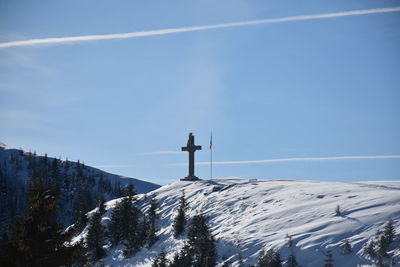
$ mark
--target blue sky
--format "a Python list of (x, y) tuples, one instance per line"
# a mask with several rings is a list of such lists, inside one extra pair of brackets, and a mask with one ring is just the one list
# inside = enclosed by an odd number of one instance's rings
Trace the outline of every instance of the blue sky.
[[(307, 179), (345, 181), (400, 179), (400, 158), (390, 158), (285, 161), (256, 163), (242, 162), (273, 159), (353, 156), (400, 155), (400, 24), (400, 11), (362, 15), (253, 25), (123, 39), (98, 40), (81, 42), (19, 46), (0, 48), (0, 141), (11, 146), (85, 162), (110, 172), (146, 179), (163, 185), (187, 175), (187, 155), (179, 152), (191, 130), (204, 150), (196, 152), (196, 159), (201, 162), (209, 162), (210, 152), (207, 148), (211, 130), (213, 134), (213, 161), (239, 161), (234, 164), (214, 164), (214, 176), (268, 179)], [(196, 1), (33, 1), (0, 1), (0, 43), (36, 39), (111, 34), (219, 24), (400, 6), (400, 1)], [(209, 164), (196, 166), (196, 174), (204, 179), (209, 177)]]

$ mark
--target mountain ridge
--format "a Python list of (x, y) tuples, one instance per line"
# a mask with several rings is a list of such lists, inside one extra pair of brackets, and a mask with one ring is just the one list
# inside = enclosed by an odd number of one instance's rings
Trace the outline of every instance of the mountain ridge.
[(159, 185), (134, 178), (112, 174), (90, 166), (87, 166), (78, 161), (63, 160), (42, 155), (10, 147), (0, 142), (0, 242), (7, 240), (8, 227), (19, 217), (24, 213), (26, 201), (26, 195), (31, 179), (42, 179), (47, 183), (56, 185), (59, 189), (60, 197), (58, 218), (58, 222), (62, 223), (65, 227), (71, 224), (77, 217), (79, 212), (86, 212), (94, 208), (98, 200), (102, 197), (108, 200), (124, 195), (124, 188), (129, 184), (133, 184), (137, 193), (145, 193), (161, 187)]

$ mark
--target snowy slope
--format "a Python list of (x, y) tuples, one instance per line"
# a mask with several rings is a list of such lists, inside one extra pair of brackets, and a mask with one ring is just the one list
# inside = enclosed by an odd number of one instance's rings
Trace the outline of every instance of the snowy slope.
[[(166, 185), (146, 195), (156, 197), (159, 202), (159, 229), (160, 240), (150, 249), (143, 249), (131, 259), (123, 259), (121, 247), (109, 249), (108, 255), (100, 261), (106, 265), (123, 266), (150, 266), (153, 259), (163, 248), (171, 260), (174, 252), (178, 251), (183, 243), (184, 237), (178, 240), (173, 238), (171, 225), (177, 209), (181, 190), (184, 190), (190, 204), (189, 217), (201, 211), (209, 217), (209, 225), (217, 241), (219, 261), (230, 262), (230, 266), (235, 266), (240, 255), (246, 264), (255, 264), (261, 247), (280, 249), (282, 258), (286, 259), (290, 251), (287, 245), (286, 235), (291, 235), (294, 242), (294, 249), (298, 262), (303, 266), (322, 266), (324, 262), (324, 253), (327, 247), (331, 247), (336, 266), (373, 266), (367, 258), (362, 246), (379, 230), (383, 230), (384, 226), (389, 218), (393, 219), (397, 234), (396, 241), (391, 247), (393, 254), (400, 258), (400, 241), (400, 182), (369, 183), (354, 183), (276, 180), (271, 181), (225, 180), (220, 179), (193, 182), (181, 181)], [(347, 238), (355, 251), (349, 255), (341, 255), (341, 242)], [(102, 219), (105, 226), (118, 199), (107, 202), (107, 212)], [(146, 210), (148, 203), (142, 196), (143, 200), (138, 202), (142, 209)], [(343, 212), (341, 216), (335, 216), (335, 209), (338, 204)], [(76, 241), (84, 237), (85, 231), (74, 240)]]

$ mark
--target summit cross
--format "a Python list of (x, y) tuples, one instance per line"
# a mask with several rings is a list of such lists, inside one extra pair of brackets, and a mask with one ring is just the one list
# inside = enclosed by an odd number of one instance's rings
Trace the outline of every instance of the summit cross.
[(187, 145), (186, 147), (181, 147), (181, 150), (184, 151), (188, 151), (189, 155), (189, 172), (188, 176), (180, 180), (189, 181), (199, 180), (199, 178), (195, 176), (194, 172), (195, 166), (194, 154), (196, 150), (200, 150), (203, 148), (200, 146), (195, 145), (194, 139), (194, 135), (191, 133), (190, 132), (188, 140)]

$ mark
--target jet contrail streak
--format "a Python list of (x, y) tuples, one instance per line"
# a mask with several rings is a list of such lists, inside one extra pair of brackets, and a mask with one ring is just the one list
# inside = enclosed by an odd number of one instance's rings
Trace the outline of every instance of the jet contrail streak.
[(164, 35), (176, 33), (200, 31), (215, 29), (247, 26), (251, 25), (281, 23), (285, 22), (332, 18), (350, 16), (373, 14), (379, 13), (398, 12), (400, 11), (400, 7), (390, 7), (388, 8), (384, 8), (361, 10), (348, 11), (331, 13), (308, 15), (295, 16), (258, 20), (239, 22), (211, 25), (186, 27), (155, 30), (115, 34), (95, 35), (50, 38), (34, 39), (29, 40), (0, 43), (0, 48), (16, 47), (21, 46), (43, 45), (46, 44), (57, 44), (78, 42), (99, 40), (112, 39), (120, 39), (142, 37), (160, 35)]
[[(246, 164), (269, 163), (281, 162), (302, 161), (321, 161), (344, 160), (367, 159), (400, 159), (400, 155), (377, 155), (373, 156), (347, 156), (325, 157), (316, 157), (294, 158), (283, 158), (275, 159), (261, 160), (239, 161), (219, 161), (213, 162), (213, 165), (231, 165)], [(196, 162), (196, 165), (208, 165), (211, 163), (209, 162)]]

